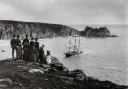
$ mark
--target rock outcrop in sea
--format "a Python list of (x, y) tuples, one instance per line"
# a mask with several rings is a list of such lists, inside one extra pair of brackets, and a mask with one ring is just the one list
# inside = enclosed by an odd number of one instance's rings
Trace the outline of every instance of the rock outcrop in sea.
[(43, 38), (52, 37), (61, 36), (66, 37), (64, 36), (69, 36), (78, 32), (76, 29), (70, 27), (65, 25), (55, 24), (46, 23), (30, 22), (15, 21), (7, 20), (0, 20), (0, 39), (11, 39), (14, 33), (16, 35), (21, 35), (19, 36), (23, 38), (27, 33), (30, 36), (38, 37), (39, 38)]
[(112, 35), (111, 32), (106, 28), (108, 27), (104, 27), (94, 28), (87, 26), (84, 31), (82, 31), (81, 30), (80, 35), (91, 38), (93, 37), (97, 37), (101, 38), (106, 37), (118, 37), (116, 35)]

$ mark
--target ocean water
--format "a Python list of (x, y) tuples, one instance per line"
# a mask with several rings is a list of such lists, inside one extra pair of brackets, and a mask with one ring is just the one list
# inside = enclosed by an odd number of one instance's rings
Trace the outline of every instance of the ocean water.
[[(128, 51), (128, 39), (127, 32), (128, 34), (127, 27), (128, 26), (123, 26), (107, 26), (108, 28), (111, 32), (112, 33), (119, 36), (120, 37), (112, 38), (91, 38), (81, 37), (81, 48), (83, 51), (83, 53), (82, 54), (73, 56), (69, 58), (65, 58), (64, 51), (65, 53), (65, 45), (68, 41), (67, 38), (57, 37), (58, 38), (46, 39), (40, 39), (40, 45), (44, 44), (45, 46), (45, 51), (48, 50), (50, 50), (52, 55), (56, 57), (67, 67), (71, 70), (78, 69), (82, 69), (85, 73), (86, 75), (91, 76), (97, 78), (101, 80), (109, 80), (115, 83), (122, 85), (128, 85), (128, 55), (127, 57)], [(10, 58), (11, 56), (11, 50), (9, 40), (3, 40), (5, 41), (0, 41), (0, 50), (4, 50), (7, 52), (0, 52), (0, 59)], [(76, 27), (79, 28), (79, 26)]]

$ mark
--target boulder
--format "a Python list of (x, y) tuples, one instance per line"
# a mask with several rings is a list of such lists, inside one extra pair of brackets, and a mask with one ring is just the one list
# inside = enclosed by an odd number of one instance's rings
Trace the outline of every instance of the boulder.
[(81, 81), (81, 82), (85, 80), (86, 78), (86, 77), (85, 73), (81, 70), (77, 69), (78, 70), (71, 71), (70, 74), (71, 77), (74, 77), (74, 80), (77, 81)]
[(40, 72), (40, 73), (44, 74), (44, 71), (40, 69), (30, 69), (29, 72), (31, 73)]

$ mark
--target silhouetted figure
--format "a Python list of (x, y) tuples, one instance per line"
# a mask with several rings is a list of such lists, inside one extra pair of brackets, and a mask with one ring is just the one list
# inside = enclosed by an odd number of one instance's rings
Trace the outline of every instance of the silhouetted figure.
[(36, 52), (35, 45), (34, 38), (31, 38), (29, 50), (30, 54), (30, 57), (29, 58), (31, 62), (35, 62), (36, 60)]
[(46, 58), (44, 52), (44, 45), (42, 45), (39, 50), (39, 60), (40, 64), (46, 64), (47, 62), (46, 63)]
[(23, 59), (22, 54), (22, 46), (20, 42), (16, 47), (17, 59), (18, 60), (22, 60)]
[[(20, 36), (18, 34), (16, 41), (16, 56), (17, 60), (20, 58), (20, 56), (19, 58), (20, 53), (22, 53), (22, 48), (20, 39), (19, 38)], [(19, 54), (18, 55), (18, 53), (19, 53)], [(20, 51), (21, 51), (21, 52), (20, 52)]]
[(27, 34), (26, 36), (22, 43), (23, 47), (24, 48), (29, 45), (29, 41), (28, 36)]
[(10, 43), (12, 50), (12, 57), (14, 60), (14, 51), (16, 51), (16, 42), (15, 35), (13, 35), (13, 37), (10, 42)]
[(36, 56), (36, 61), (39, 62), (39, 45), (38, 38), (35, 38), (35, 44)]
[(35, 45), (34, 38), (31, 38), (30, 45)]
[(18, 34), (16, 41), (16, 45), (17, 45), (22, 42), (20, 40), (19, 38), (20, 36)]
[(23, 45), (23, 60), (25, 61), (29, 61), (29, 55), (30, 57), (29, 48), (29, 42), (28, 35), (26, 35), (26, 36), (22, 43)]

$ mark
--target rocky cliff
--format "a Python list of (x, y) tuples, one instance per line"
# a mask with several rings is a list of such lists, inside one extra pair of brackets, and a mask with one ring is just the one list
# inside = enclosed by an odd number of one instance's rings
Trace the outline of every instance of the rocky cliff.
[(88, 37), (118, 37), (116, 35), (112, 35), (108, 29), (106, 28), (108, 27), (104, 27), (94, 28), (87, 26), (84, 31), (82, 31), (79, 33), (83, 36)]
[(20, 35), (21, 39), (22, 38), (27, 34), (30, 36), (32, 36), (40, 38), (50, 37), (61, 36), (68, 36), (76, 33), (77, 31), (77, 30), (68, 26), (57, 24), (40, 23), (34, 22), (26, 22), (16, 21), (4, 20), (0, 20), (0, 39), (8, 39), (12, 38), (13, 33), (14, 34), (16, 35)]
[(128, 86), (120, 85), (118, 85), (106, 80), (105, 81), (101, 81), (95, 78), (91, 77), (85, 75), (83, 71), (78, 69), (73, 71), (68, 71), (68, 70), (63, 71), (52, 68), (48, 65), (44, 64), (43, 65), (36, 63), (27, 63), (21, 60), (16, 60), (18, 61), (8, 59), (6, 60), (0, 61), (0, 89), (128, 89)]

